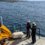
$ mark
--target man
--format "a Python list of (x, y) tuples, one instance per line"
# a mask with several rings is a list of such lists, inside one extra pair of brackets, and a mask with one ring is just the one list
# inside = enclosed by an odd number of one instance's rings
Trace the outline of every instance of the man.
[(26, 32), (27, 35), (25, 36), (28, 38), (30, 38), (30, 31), (31, 25), (29, 20), (26, 25), (27, 34)]
[(36, 23), (34, 21), (32, 24), (32, 43), (34, 44), (36, 41)]

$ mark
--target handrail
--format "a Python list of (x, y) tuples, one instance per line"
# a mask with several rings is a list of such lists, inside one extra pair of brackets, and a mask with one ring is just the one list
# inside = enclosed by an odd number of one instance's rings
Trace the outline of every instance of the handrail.
[(39, 30), (39, 40), (40, 38), (40, 28), (36, 28)]

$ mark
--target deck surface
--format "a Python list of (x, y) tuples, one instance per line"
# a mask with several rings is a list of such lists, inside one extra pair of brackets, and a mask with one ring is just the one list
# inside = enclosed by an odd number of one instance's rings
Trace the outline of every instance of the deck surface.
[(31, 37), (28, 39), (24, 38), (20, 39), (16, 39), (9, 42), (7, 45), (45, 45), (45, 37), (40, 37), (40, 40), (38, 36), (36, 36), (36, 43), (35, 44), (31, 44), (32, 40), (31, 41)]

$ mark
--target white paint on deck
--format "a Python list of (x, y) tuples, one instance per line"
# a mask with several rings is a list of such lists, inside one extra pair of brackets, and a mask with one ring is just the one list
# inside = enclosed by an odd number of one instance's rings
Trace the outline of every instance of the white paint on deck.
[(45, 45), (45, 37), (41, 37), (35, 44), (36, 45)]
[(15, 41), (13, 39), (13, 41), (9, 41), (5, 44), (10, 45)]
[[(40, 37), (40, 40), (38, 36), (37, 35), (36, 39), (36, 43), (34, 45), (45, 45), (45, 37)], [(28, 45), (28, 44), (32, 45), (34, 44), (31, 44), (32, 40), (30, 39), (32, 38), (28, 39), (24, 41), (23, 41), (16, 45)]]
[[(31, 37), (28, 39), (24, 40), (24, 36), (25, 37), (24, 35), (22, 39), (23, 40), (25, 41), (22, 41), (17, 44), (15, 45), (32, 45), (34, 44), (31, 44), (32, 40)], [(36, 43), (34, 45), (41, 45), (45, 45), (45, 37), (40, 37), (40, 40), (38, 36), (36, 36)], [(8, 41), (10, 42), (6, 45), (11, 45), (14, 41), (13, 39), (13, 41)]]

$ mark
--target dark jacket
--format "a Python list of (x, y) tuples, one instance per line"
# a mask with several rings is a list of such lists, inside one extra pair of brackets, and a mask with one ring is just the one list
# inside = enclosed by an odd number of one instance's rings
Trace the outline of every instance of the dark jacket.
[(27, 23), (26, 27), (28, 31), (31, 27), (31, 24), (29, 23)]
[(32, 35), (35, 35), (36, 33), (36, 29), (37, 27), (36, 26), (32, 26)]

